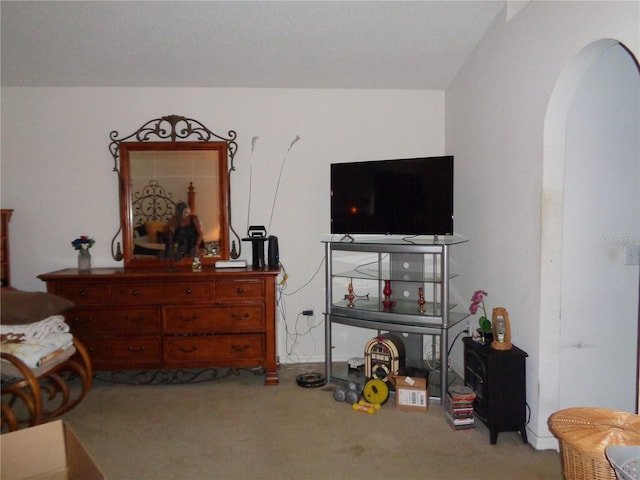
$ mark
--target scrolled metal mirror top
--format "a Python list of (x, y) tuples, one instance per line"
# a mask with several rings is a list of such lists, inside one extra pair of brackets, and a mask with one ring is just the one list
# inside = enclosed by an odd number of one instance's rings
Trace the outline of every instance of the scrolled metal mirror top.
[[(229, 131), (226, 137), (215, 134), (198, 121), (175, 115), (150, 120), (132, 134), (121, 138), (116, 130), (111, 132), (109, 148), (114, 160), (114, 168), (119, 178), (121, 225), (112, 242), (112, 256), (117, 260), (124, 260), (125, 267), (173, 267), (180, 264), (191, 264), (195, 251), (199, 253), (204, 264), (211, 264), (220, 259), (237, 258), (235, 247), (230, 252), (231, 234), (240, 242), (240, 238), (231, 226), (230, 191), (230, 173), (235, 170), (233, 162), (237, 148), (235, 131)], [(202, 227), (202, 241), (197, 249), (186, 247), (168, 226), (182, 202), (188, 204), (193, 215), (197, 216)], [(122, 250), (113, 246), (122, 230)]]

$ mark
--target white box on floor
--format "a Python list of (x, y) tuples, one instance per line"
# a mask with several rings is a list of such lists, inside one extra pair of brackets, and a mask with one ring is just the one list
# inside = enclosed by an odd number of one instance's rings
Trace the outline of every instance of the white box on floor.
[(106, 478), (100, 470), (68, 424), (60, 420), (1, 435), (0, 440), (1, 464), (2, 480), (10, 480), (34, 479), (41, 480), (102, 480)]
[(409, 411), (427, 412), (429, 404), (429, 398), (427, 380), (424, 378), (394, 375), (395, 387), (396, 407), (402, 410)]

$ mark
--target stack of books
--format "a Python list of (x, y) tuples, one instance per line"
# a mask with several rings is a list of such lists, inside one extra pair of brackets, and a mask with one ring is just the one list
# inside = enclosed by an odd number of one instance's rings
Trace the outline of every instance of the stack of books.
[(448, 423), (456, 430), (474, 429), (474, 421), (473, 402), (476, 396), (472, 389), (467, 386), (453, 386), (449, 388), (445, 398), (445, 411)]

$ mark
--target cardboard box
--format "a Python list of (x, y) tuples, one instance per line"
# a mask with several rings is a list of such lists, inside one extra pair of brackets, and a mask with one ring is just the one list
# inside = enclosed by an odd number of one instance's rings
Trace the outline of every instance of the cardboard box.
[(70, 427), (60, 420), (1, 435), (0, 440), (1, 464), (2, 480), (36, 479), (41, 480), (102, 480), (106, 478), (102, 473)]
[(396, 407), (405, 411), (413, 411), (424, 412), (428, 411), (429, 399), (427, 380), (424, 378), (394, 375), (395, 387)]

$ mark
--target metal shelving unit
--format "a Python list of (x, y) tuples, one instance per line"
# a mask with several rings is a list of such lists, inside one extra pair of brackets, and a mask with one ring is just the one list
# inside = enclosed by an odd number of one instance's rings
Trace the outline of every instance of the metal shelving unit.
[[(332, 354), (332, 324), (338, 324), (404, 334), (408, 336), (420, 336), (420, 345), (424, 334), (439, 338), (438, 360), (440, 367), (440, 395), (432, 397), (440, 401), (448, 383), (448, 364), (449, 330), (467, 318), (468, 314), (454, 311), (456, 305), (450, 303), (449, 281), (457, 275), (450, 271), (449, 251), (451, 247), (468, 241), (456, 235), (440, 239), (422, 238), (397, 239), (391, 238), (368, 238), (358, 241), (325, 239), (326, 273), (325, 348), (326, 376), (329, 381), (339, 383), (347, 380), (334, 374)], [(393, 292), (390, 299), (394, 305), (387, 308), (383, 307), (385, 281), (389, 281)], [(422, 362), (422, 347), (420, 349), (418, 362)]]

